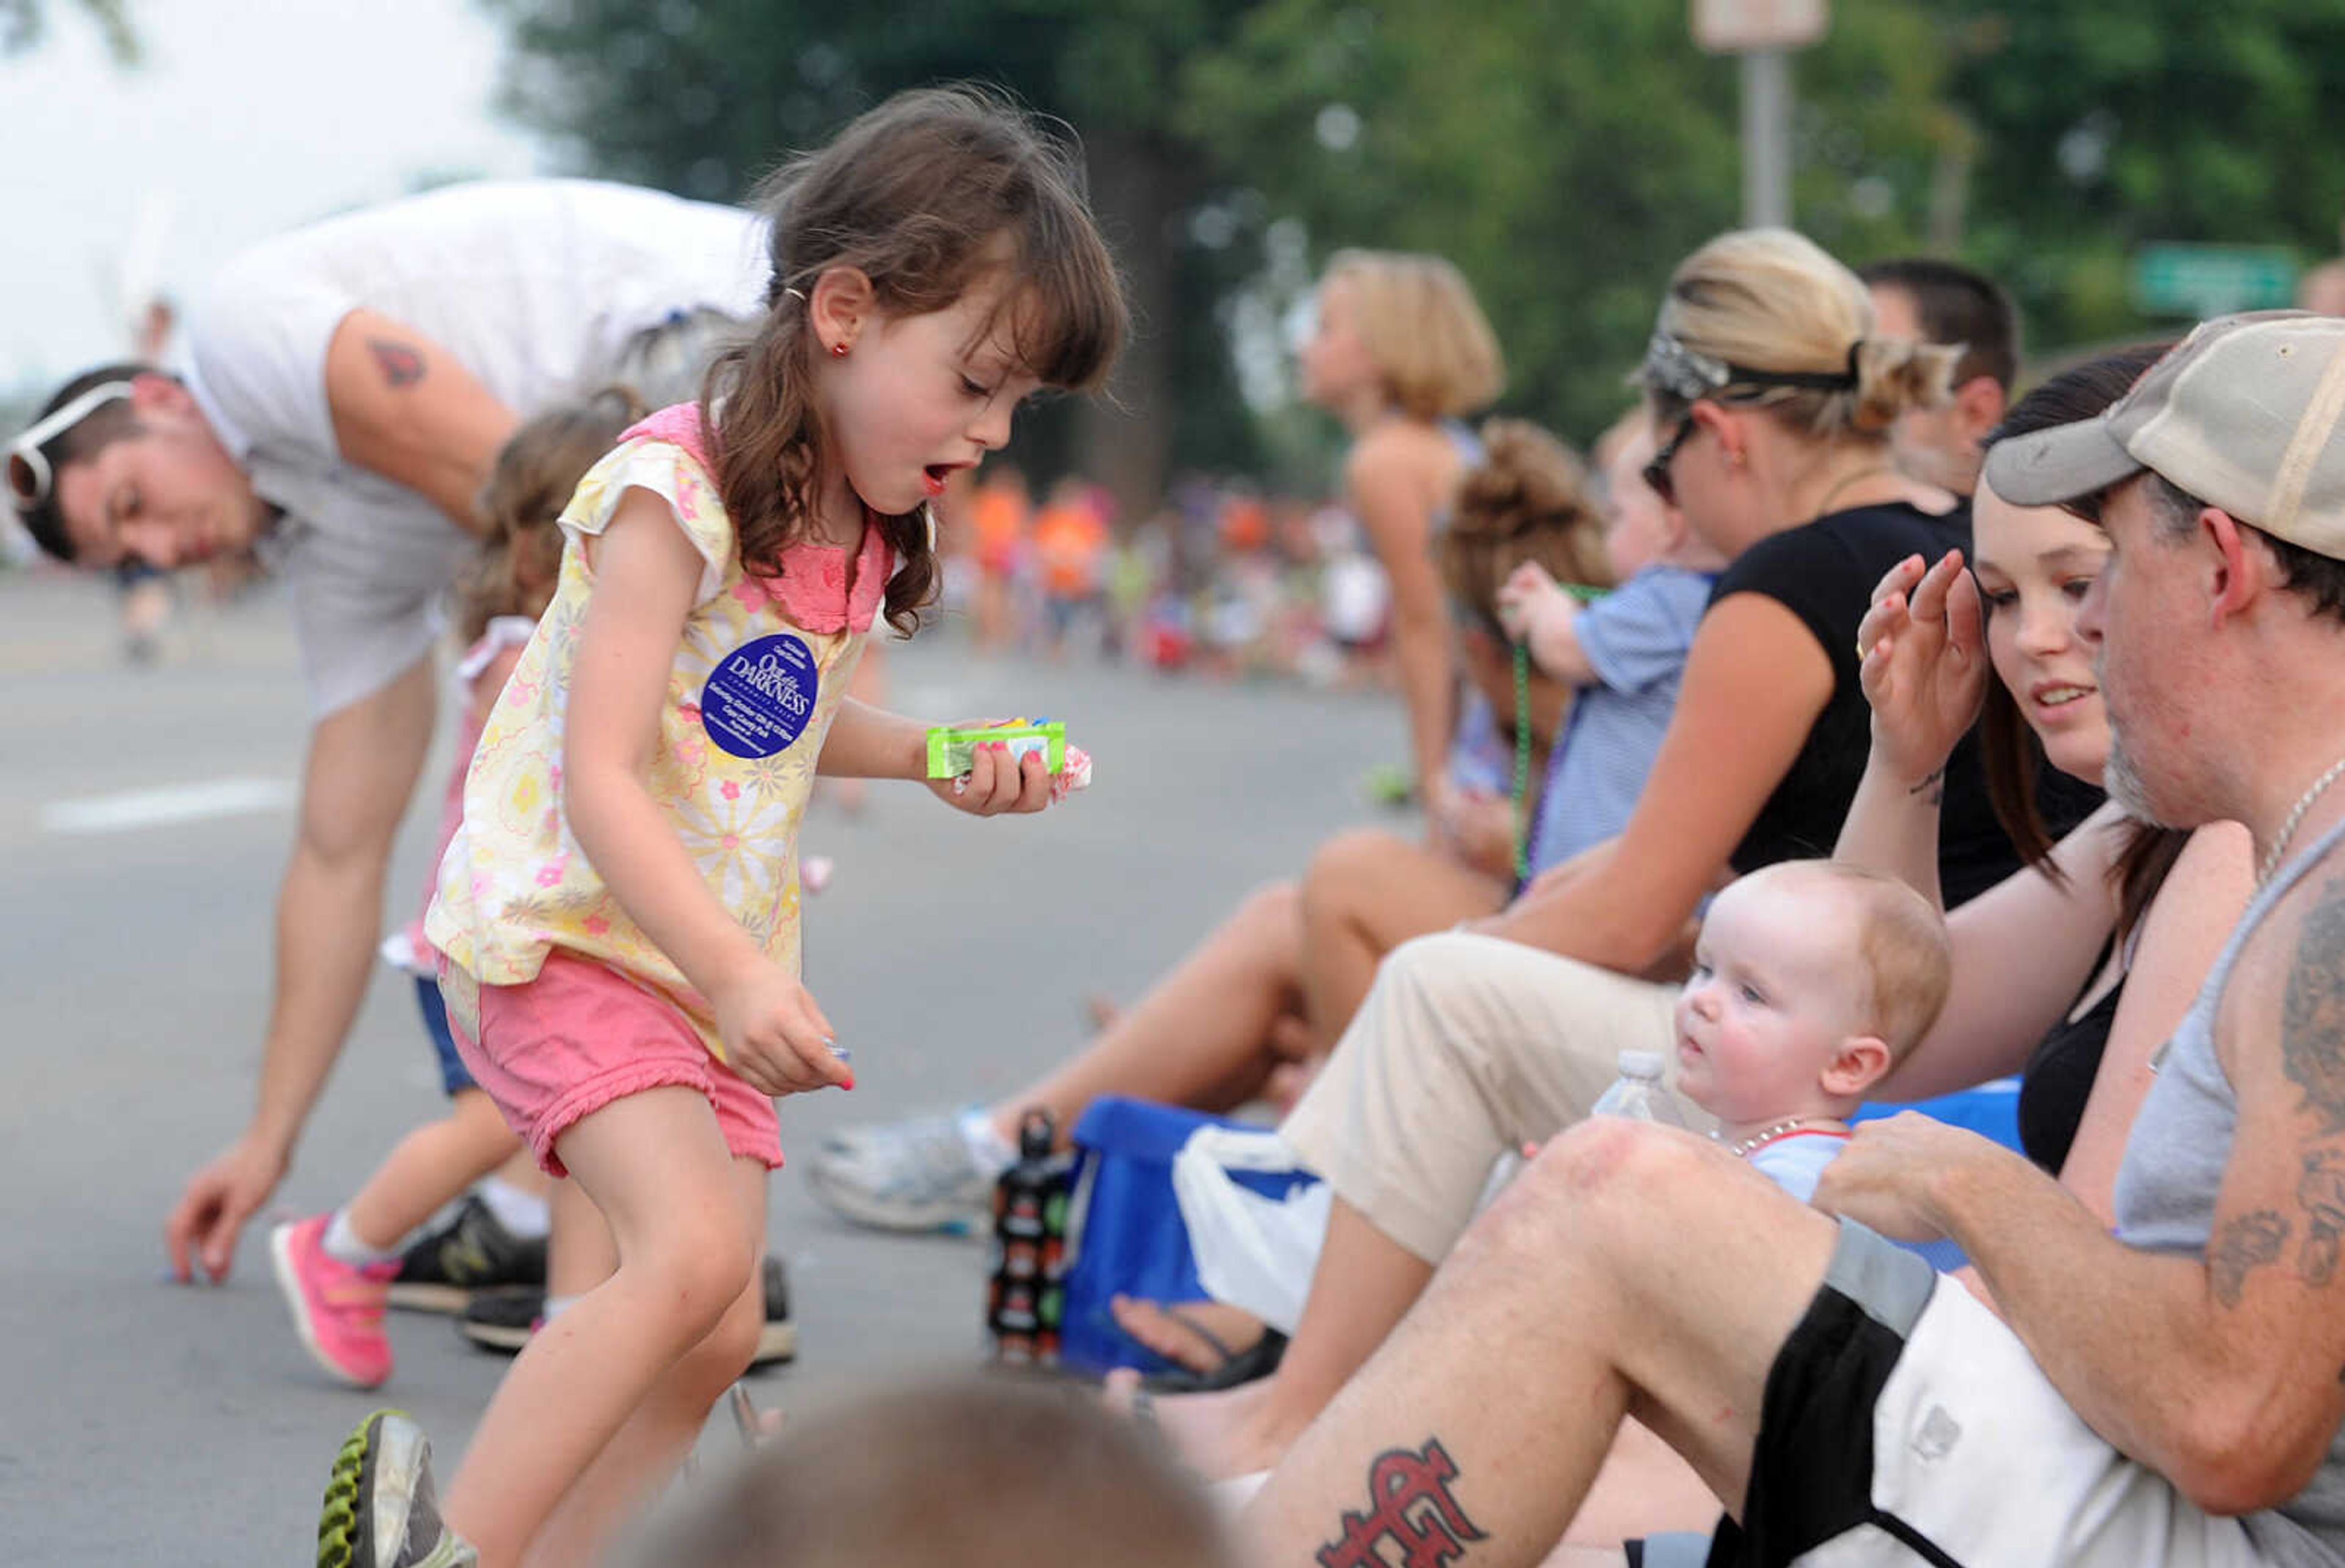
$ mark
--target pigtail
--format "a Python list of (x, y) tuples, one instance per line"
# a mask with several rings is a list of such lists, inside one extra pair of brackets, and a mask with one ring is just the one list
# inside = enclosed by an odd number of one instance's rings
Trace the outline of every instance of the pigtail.
[(878, 519), (882, 533), (901, 563), (888, 582), (884, 612), (888, 624), (901, 636), (909, 637), (920, 625), (920, 611), (935, 600), (940, 585), (930, 508), (919, 511)]
[(717, 356), (705, 379), (699, 406), (704, 430), (709, 433), (718, 489), (736, 530), (738, 553), (745, 572), (754, 575), (778, 576), (786, 551), (803, 535), (811, 511), (817, 460), (816, 416), (809, 397), (808, 332), (805, 313), (789, 297), (778, 295), (761, 330)]

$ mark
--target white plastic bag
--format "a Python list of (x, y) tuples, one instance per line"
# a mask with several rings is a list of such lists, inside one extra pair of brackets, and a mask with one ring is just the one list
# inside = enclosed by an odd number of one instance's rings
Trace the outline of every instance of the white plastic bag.
[(1304, 1171), (1298, 1154), (1276, 1132), (1205, 1126), (1192, 1133), (1172, 1163), (1172, 1181), (1203, 1287), (1213, 1299), (1242, 1308), (1284, 1333), (1293, 1334), (1325, 1239), (1332, 1194), (1328, 1183), (1315, 1179), (1274, 1199), (1233, 1181), (1230, 1171), (1295, 1173)]

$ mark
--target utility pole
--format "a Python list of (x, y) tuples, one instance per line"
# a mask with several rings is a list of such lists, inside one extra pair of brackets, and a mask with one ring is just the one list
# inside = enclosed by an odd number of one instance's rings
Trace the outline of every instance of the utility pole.
[(1791, 137), (1792, 105), (1790, 51), (1820, 41), (1828, 28), (1826, 0), (1691, 0), (1691, 33), (1698, 46), (1710, 53), (1740, 56), (1743, 218), (1746, 227), (1789, 226), (1792, 219)]

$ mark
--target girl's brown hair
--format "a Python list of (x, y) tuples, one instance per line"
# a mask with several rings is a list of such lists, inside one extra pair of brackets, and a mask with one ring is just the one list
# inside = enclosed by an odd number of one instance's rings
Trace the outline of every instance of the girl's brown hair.
[[(756, 200), (771, 218), (771, 275), (759, 330), (715, 361), (702, 389), (703, 424), (716, 434), (716, 479), (736, 530), (745, 570), (776, 575), (786, 550), (806, 533), (827, 440), (811, 397), (813, 369), (820, 350), (802, 300), (828, 268), (856, 268), (870, 280), (880, 310), (899, 318), (947, 309), (989, 278), (1005, 280), (996, 319), (1006, 319), (1020, 367), (1048, 387), (1085, 390), (1102, 381), (1127, 332), (1127, 312), (1113, 263), (1084, 202), (1082, 171), (1074, 152), (1009, 103), (969, 88), (907, 91), (858, 117), (827, 148), (795, 157), (762, 184)], [(928, 511), (873, 518), (902, 563), (886, 587), (886, 618), (899, 633), (912, 631), (939, 581)]]
[(1583, 465), (1562, 441), (1529, 421), (1498, 419), (1487, 421), (1480, 430), (1485, 457), (1462, 477), (1451, 521), (1437, 539), (1436, 552), (1445, 582), (1456, 605), (1483, 624), (1502, 645), (1508, 641), (1496, 613), (1497, 591), (1518, 564), (1535, 560), (1559, 582), (1603, 588), (1613, 585), (1601, 515)]
[[(2051, 855), (2054, 845), (2038, 803), (2037, 783), (2047, 764), (2040, 740), (2025, 721), (2012, 694), (1999, 679), (1988, 681), (1981, 723), (1983, 764), (1989, 799), (1999, 820), (2025, 864), (2058, 882), (2062, 875)], [(2043, 383), (2013, 407), (1983, 445), (2050, 428), (2096, 418), (2120, 399), (2172, 345), (2157, 342), (2116, 351), (2074, 366)], [(2122, 943), (2134, 930), (2188, 839), (2188, 833), (2129, 819), (2125, 840), (2110, 875), (2120, 902), (2117, 937)]]
[(492, 619), (502, 615), (540, 616), (554, 588), (563, 543), (558, 519), (586, 470), (616, 445), (624, 430), (645, 416), (644, 407), (633, 389), (611, 385), (590, 394), (581, 401), (551, 409), (523, 422), (503, 445), (476, 504), (486, 526), (481, 550), (456, 582), (457, 624), (466, 643), (478, 640)]

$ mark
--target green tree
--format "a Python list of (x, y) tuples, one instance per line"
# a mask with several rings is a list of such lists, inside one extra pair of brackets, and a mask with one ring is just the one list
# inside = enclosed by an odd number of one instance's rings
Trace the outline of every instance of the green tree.
[[(1350, 0), (1268, 0), (1250, 15), (1232, 47), (1192, 61), (1184, 93), (1187, 127), (1255, 183), (1270, 213), (1302, 217), (1318, 252), (1343, 243), (1436, 251), (1457, 262), (1474, 284), (1508, 351), (1511, 381), (1505, 405), (1585, 440), (1619, 411), (1670, 267), (1699, 243), (1737, 222), (1740, 194), (1736, 65), (1695, 50), (1681, 9), (1639, 0), (1396, 0), (1371, 8)], [(1855, 258), (1913, 247), (1925, 220), (1932, 170), (1950, 122), (1936, 104), (1940, 68), (1927, 18), (1911, 5), (1881, 1), (1843, 11), (1825, 44), (1796, 56), (1799, 221), (1823, 244)]]
[(2091, 7), (2015, 4), (2010, 0), (1940, 0), (1948, 56), (1957, 61), (1950, 96), (1976, 127), (1983, 153), (1975, 171), (1965, 253), (2014, 285), (2039, 343), (2095, 342), (2144, 329), (2126, 295), (2128, 255), (2147, 239), (2287, 244), (2309, 258), (2335, 254), (2345, 197), (2345, 0), (2241, 0), (2218, 6), (2151, 0)]
[(1214, 303), (1252, 265), (1245, 256), (1193, 240), (1188, 217), (1214, 187), (1215, 173), (1200, 147), (1177, 129), (1172, 88), (1185, 57), (1214, 47), (1247, 9), (1241, 0), (1166, 0), (1140, 8), (1062, 0), (935, 0), (911, 7), (843, 7), (751, 0), (488, 0), (509, 25), (518, 57), (506, 86), (509, 103), (525, 121), (569, 137), (589, 168), (710, 198), (736, 197), (789, 149), (817, 145), (848, 116), (898, 88), (971, 78), (1004, 86), (1030, 106), (1081, 127), (1095, 207), (1127, 272), (1138, 329), (1111, 400), (1046, 410), (1019, 444), (1045, 461), (1067, 452), (1132, 505), (1152, 504), (1174, 462), (1225, 464), (1252, 458), (1253, 440), (1214, 323)]
[[(75, 7), (96, 25), (110, 54), (117, 65), (127, 66), (137, 64), (140, 54), (139, 43), (129, 19), (127, 0), (74, 0)], [(45, 0), (0, 0), (0, 57), (26, 51), (38, 44), (46, 31), (47, 18)]]
[[(1512, 379), (1503, 405), (1585, 440), (1619, 410), (1670, 267), (1740, 217), (1736, 66), (1694, 48), (1682, 6), (1639, 0), (935, 0), (881, 12), (753, 0), (487, 0), (509, 22), (518, 52), (509, 95), (527, 120), (571, 137), (588, 167), (705, 196), (736, 196), (787, 148), (816, 145), (849, 115), (900, 86), (961, 77), (995, 81), (1081, 128), (1103, 222), (1131, 273), (1142, 330), (1115, 407), (1059, 412), (1020, 439), (1046, 466), (1071, 443), (1131, 501), (1151, 497), (1169, 466), (1243, 464), (1270, 444), (1297, 477), (1323, 475), (1331, 427), (1288, 414), (1263, 421), (1235, 391), (1230, 348), (1247, 349), (1250, 389), (1272, 379), (1281, 322), (1328, 251), (1340, 244), (1432, 250), (1457, 260), (1477, 288), (1507, 349)], [(1795, 213), (1799, 226), (1851, 263), (1926, 248), (1977, 263), (2014, 286), (2037, 346), (2097, 340), (2144, 330), (2125, 295), (2127, 257), (2143, 239), (2248, 240), (2332, 252), (2345, 182), (2345, 0), (2246, 0), (2217, 9), (2179, 0), (2117, 0), (2087, 9), (2012, 0), (1840, 0), (1825, 41), (1795, 56)]]

